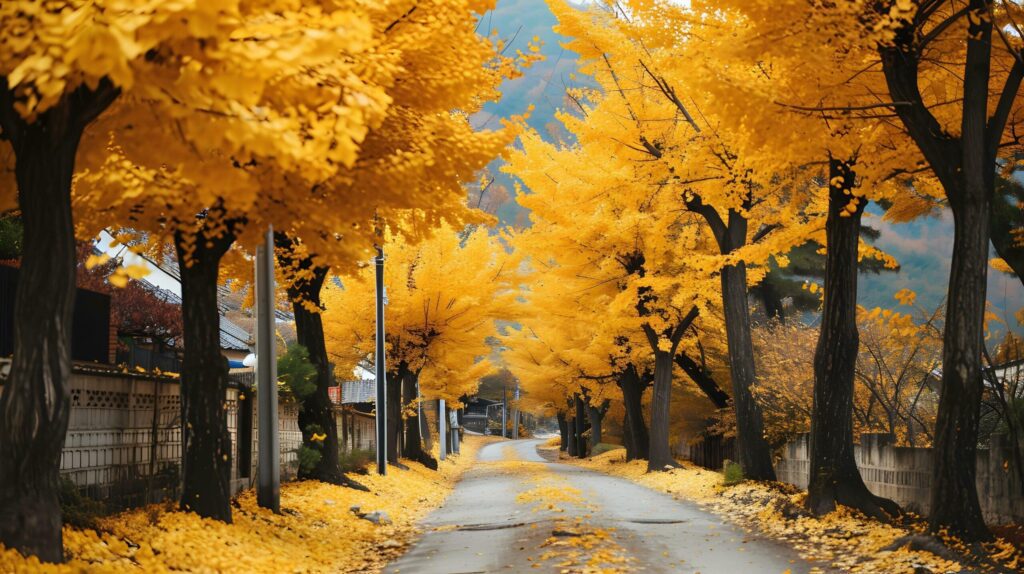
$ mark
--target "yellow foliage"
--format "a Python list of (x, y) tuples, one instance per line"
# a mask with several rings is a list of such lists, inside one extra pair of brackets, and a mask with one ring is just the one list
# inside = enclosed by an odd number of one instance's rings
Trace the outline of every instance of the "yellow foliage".
[[(390, 467), (385, 478), (373, 473), (357, 477), (372, 492), (365, 492), (313, 481), (283, 483), (281, 490), (281, 515), (258, 507), (254, 491), (242, 492), (231, 525), (162, 506), (154, 505), (101, 519), (97, 530), (64, 527), (65, 548), (69, 558), (63, 565), (40, 564), (36, 558), (24, 558), (15, 551), (0, 549), (0, 571), (15, 573), (122, 573), (184, 571), (202, 573), (355, 572), (377, 571), (403, 551), (417, 533), (416, 521), (443, 502), (462, 473), (472, 465), (477, 450), (490, 439), (470, 436), (462, 445), (462, 454), (441, 461), (439, 471), (433, 471), (408, 460), (409, 471)], [(358, 505), (363, 512), (386, 511), (393, 524), (377, 525), (356, 516), (349, 507)]]

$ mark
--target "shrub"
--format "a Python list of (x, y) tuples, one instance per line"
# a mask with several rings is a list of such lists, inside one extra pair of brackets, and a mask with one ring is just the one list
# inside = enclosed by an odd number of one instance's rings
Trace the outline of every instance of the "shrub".
[(598, 443), (591, 452), (591, 456), (596, 456), (614, 450), (623, 449), (624, 446), (607, 443)]
[(95, 528), (96, 520), (106, 514), (106, 505), (101, 501), (90, 498), (82, 494), (78, 487), (69, 478), (61, 477), (59, 497), (63, 516), (65, 524), (80, 528)]
[(316, 467), (322, 458), (321, 452), (317, 449), (303, 445), (296, 450), (299, 468), (303, 474), (312, 472)]
[(742, 468), (740, 464), (729, 460), (725, 460), (723, 466), (724, 484), (728, 486), (734, 485), (744, 481), (744, 477)]
[(362, 474), (366, 472), (366, 466), (375, 460), (375, 452), (371, 450), (356, 449), (351, 451), (342, 450), (339, 455), (339, 464), (340, 468), (343, 473), (357, 473)]

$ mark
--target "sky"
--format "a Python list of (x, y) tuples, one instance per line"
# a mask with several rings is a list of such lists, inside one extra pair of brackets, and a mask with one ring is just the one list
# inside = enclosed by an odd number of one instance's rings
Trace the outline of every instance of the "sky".
[[(523, 77), (504, 83), (501, 101), (487, 105), (473, 120), (476, 125), (489, 125), (501, 117), (524, 113), (532, 102), (535, 108), (527, 123), (547, 138), (546, 126), (555, 121), (554, 112), (563, 106), (564, 87), (573, 83), (568, 77), (577, 69), (577, 55), (561, 46), (564, 39), (551, 29), (558, 23), (543, 0), (499, 0), (496, 9), (484, 16), (482, 23), (486, 30), (496, 30), (503, 39), (515, 39), (510, 49), (526, 49), (526, 43), (536, 36), (543, 42), (542, 52), (547, 58), (526, 71)], [(918, 293), (917, 304), (926, 309), (933, 309), (945, 300), (953, 241), (953, 224), (950, 212), (904, 224), (895, 224), (882, 220), (879, 209), (872, 209), (863, 221), (882, 232), (875, 245), (896, 258), (901, 264), (900, 272), (860, 276), (858, 302), (865, 307), (895, 307), (894, 293), (906, 287)], [(1016, 278), (990, 269), (988, 284), (988, 298), (993, 311), (1009, 320), (1011, 328), (1019, 332), (1021, 328), (1012, 317), (1024, 305), (1024, 287)], [(497, 215), (505, 225), (522, 218), (522, 208), (512, 200), (500, 208)], [(512, 178), (500, 172), (500, 161), (492, 163), (489, 170), (498, 183), (513, 191)], [(578, 75), (577, 82), (586, 80)]]

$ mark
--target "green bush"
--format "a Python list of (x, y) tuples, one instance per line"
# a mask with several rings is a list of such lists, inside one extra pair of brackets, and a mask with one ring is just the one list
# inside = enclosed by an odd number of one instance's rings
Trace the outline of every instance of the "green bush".
[(729, 460), (725, 460), (723, 466), (724, 484), (729, 486), (744, 482), (744, 477), (742, 468), (740, 464)]
[(61, 479), (59, 496), (63, 517), (65, 524), (79, 528), (95, 528), (96, 519), (107, 514), (106, 505), (101, 501), (90, 498), (82, 494), (78, 487), (69, 478), (63, 477)]
[(307, 349), (301, 345), (293, 343), (289, 345), (286, 352), (278, 358), (278, 379), (292, 396), (300, 403), (307, 397), (313, 394), (317, 388), (317, 369), (309, 360), (309, 354)]
[(322, 458), (322, 453), (317, 449), (303, 445), (297, 449), (298, 467), (304, 473), (308, 473), (314, 470)]
[(595, 456), (614, 450), (623, 449), (624, 447), (620, 445), (613, 444), (607, 443), (598, 443), (591, 452), (591, 456)]
[(356, 449), (352, 451), (342, 450), (339, 454), (339, 464), (340, 468), (343, 473), (365, 473), (367, 465), (375, 460), (376, 453), (371, 450)]

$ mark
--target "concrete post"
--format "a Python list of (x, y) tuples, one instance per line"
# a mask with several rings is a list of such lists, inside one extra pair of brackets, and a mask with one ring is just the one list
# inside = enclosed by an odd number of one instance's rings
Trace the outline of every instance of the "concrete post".
[(375, 360), (376, 394), (375, 416), (376, 428), (376, 457), (378, 474), (385, 475), (387, 466), (387, 434), (386, 415), (387, 411), (386, 386), (384, 307), (386, 303), (384, 297), (384, 257), (383, 246), (378, 246), (375, 260), (376, 272), (376, 339)]
[(444, 399), (440, 399), (438, 408), (439, 434), (439, 458), (442, 462), (446, 459), (447, 441), (447, 418)]
[(259, 506), (270, 509), (276, 513), (280, 513), (280, 458), (278, 416), (277, 371), (275, 340), (275, 307), (273, 231), (269, 226), (263, 244), (257, 248), (255, 300), (257, 312), (256, 344), (257, 348), (258, 410), (258, 475), (257, 496)]

